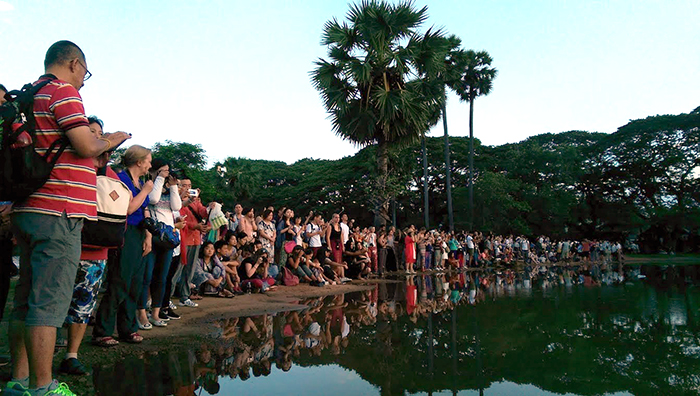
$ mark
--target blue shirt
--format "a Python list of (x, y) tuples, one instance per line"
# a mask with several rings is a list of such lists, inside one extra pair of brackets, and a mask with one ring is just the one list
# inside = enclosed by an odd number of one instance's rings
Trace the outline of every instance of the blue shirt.
[[(145, 199), (141, 206), (133, 213), (127, 217), (127, 225), (134, 226), (139, 226), (145, 217), (144, 210), (148, 206), (149, 200)], [(133, 198), (135, 197), (142, 191), (134, 185), (130, 175), (126, 170), (122, 170), (118, 175), (121, 181), (125, 183), (127, 187), (131, 190)]]

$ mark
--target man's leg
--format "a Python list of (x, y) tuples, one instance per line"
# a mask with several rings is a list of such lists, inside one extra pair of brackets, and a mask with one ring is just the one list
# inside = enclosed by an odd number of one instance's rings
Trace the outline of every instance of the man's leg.
[(19, 213), (13, 219), (24, 255), (23, 284), (15, 298), (17, 307), (13, 313), (12, 337), (14, 342), (13, 355), (17, 357), (17, 370), (13, 369), (14, 378), (22, 378), (24, 373), (24, 364), (28, 365), (30, 390), (49, 385), (52, 379), (52, 363), (56, 337), (56, 329), (62, 325), (69, 307), (80, 257), (82, 220), (67, 218), (65, 213), (60, 217), (28, 213)]
[(12, 254), (13, 246), (11, 238), (0, 237), (0, 269), (2, 272), (0, 275), (0, 322), (2, 321), (10, 286), (10, 281), (13, 263), (12, 260)]
[(183, 301), (189, 299), (191, 290), (190, 289), (190, 285), (192, 282), (192, 278), (194, 275), (194, 264), (199, 254), (200, 247), (199, 245), (187, 246), (187, 265), (182, 274), (180, 281), (178, 285), (178, 290), (180, 294), (180, 300)]

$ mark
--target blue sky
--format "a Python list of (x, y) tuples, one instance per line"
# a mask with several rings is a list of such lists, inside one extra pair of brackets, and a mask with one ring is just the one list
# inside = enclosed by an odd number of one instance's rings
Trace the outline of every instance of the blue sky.
[[(2, 55), (0, 82), (12, 88), (34, 80), (43, 73), (43, 58), (49, 45), (64, 38), (75, 42), (84, 50), (92, 77), (81, 91), (87, 112), (103, 118), (106, 131), (124, 130), (133, 134), (132, 142), (148, 146), (167, 139), (202, 144), (212, 162), (231, 156), (292, 162), (305, 157), (335, 159), (354, 154), (359, 149), (334, 135), (318, 94), (311, 86), (308, 72), (316, 59), (327, 52), (320, 44), (321, 29), (328, 19), (345, 17), (349, 1), (320, 1), (78, 1), (0, 0), (0, 31)], [(573, 130), (612, 132), (630, 120), (652, 115), (687, 113), (700, 105), (700, 27), (700, 4), (696, 1), (440, 1), (415, 1), (417, 8), (427, 4), (430, 17), (424, 27), (436, 26), (460, 37), (465, 48), (489, 51), (499, 72), (491, 95), (477, 99), (475, 110), (475, 136), (489, 145), (517, 142), (535, 134)], [(450, 135), (468, 136), (468, 105), (451, 96), (447, 108)], [(442, 136), (441, 122), (429, 135)]]

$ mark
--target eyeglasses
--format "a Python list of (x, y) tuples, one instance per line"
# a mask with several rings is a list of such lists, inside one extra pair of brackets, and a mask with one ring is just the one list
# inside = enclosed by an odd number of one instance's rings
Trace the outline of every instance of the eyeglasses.
[(85, 69), (86, 73), (84, 77), (84, 81), (86, 81), (90, 79), (92, 75), (90, 71), (87, 68), (85, 64), (84, 64), (79, 60), (78, 59), (78, 63)]

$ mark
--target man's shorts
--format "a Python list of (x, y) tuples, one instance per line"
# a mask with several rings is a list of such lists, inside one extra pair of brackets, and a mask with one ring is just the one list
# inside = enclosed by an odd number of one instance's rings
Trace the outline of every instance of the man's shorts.
[(20, 279), (16, 286), (12, 319), (25, 322), (26, 327), (40, 326), (61, 327), (65, 320), (72, 297), (81, 251), (81, 232), (83, 223), (82, 219), (68, 218), (65, 212), (60, 216), (32, 213), (17, 213), (12, 216), (13, 230), (20, 249)]

